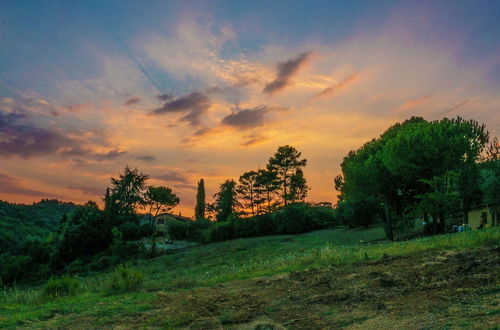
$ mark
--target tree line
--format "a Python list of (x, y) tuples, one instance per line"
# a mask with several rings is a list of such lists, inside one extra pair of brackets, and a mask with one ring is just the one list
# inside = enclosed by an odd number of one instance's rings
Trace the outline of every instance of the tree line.
[(239, 177), (238, 182), (228, 179), (219, 186), (219, 190), (214, 196), (214, 203), (205, 203), (205, 191), (203, 178), (198, 182), (197, 201), (195, 209), (195, 219), (201, 219), (206, 217), (219, 222), (224, 221), (235, 215), (242, 217), (256, 216), (275, 211), (279, 208), (292, 203), (303, 202), (307, 195), (309, 188), (302, 169), (307, 165), (307, 160), (302, 158), (302, 153), (290, 145), (285, 145), (278, 148), (274, 155), (270, 157), (265, 169), (252, 170), (244, 173)]
[(384, 219), (388, 239), (394, 240), (397, 233), (414, 224), (414, 219), (420, 216), (427, 225), (427, 232), (433, 234), (444, 233), (447, 229), (447, 223), (452, 219), (459, 223), (467, 223), (468, 212), (475, 207), (489, 206), (498, 220), (498, 215), (500, 184), (500, 167), (499, 163), (500, 147), (497, 139), (491, 139), (485, 125), (473, 120), (466, 120), (460, 117), (433, 121), (427, 121), (420, 117), (413, 117), (403, 122), (393, 125), (378, 138), (373, 139), (356, 150), (351, 150), (343, 160), (341, 167), (342, 173), (334, 179), (336, 189), (340, 192), (337, 210), (351, 225), (369, 225), (379, 218)]

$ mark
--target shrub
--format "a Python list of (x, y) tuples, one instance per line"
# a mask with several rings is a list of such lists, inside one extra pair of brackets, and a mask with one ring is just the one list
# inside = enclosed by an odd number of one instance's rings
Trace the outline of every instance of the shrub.
[(182, 240), (187, 238), (189, 230), (189, 223), (185, 222), (177, 221), (170, 221), (168, 225), (168, 232), (170, 236), (170, 238), (178, 240)]
[(274, 221), (276, 228), (276, 233), (281, 234), (297, 234), (320, 228), (321, 227), (316, 221), (313, 215), (314, 212), (312, 207), (302, 203), (298, 203), (289, 205), (281, 209), (274, 214)]
[(168, 225), (168, 231), (170, 238), (178, 240), (182, 240), (199, 241), (201, 240), (202, 231), (209, 228), (212, 223), (210, 220), (204, 219), (199, 220), (186, 222), (182, 221), (170, 221)]
[(131, 291), (136, 290), (142, 286), (145, 277), (143, 273), (127, 266), (123, 264), (118, 266), (115, 272), (111, 274), (108, 284), (108, 288), (110, 292), (120, 292)]
[(44, 295), (48, 297), (55, 298), (63, 296), (70, 296), (75, 295), (79, 292), (80, 286), (79, 281), (73, 278), (69, 277), (63, 277), (58, 279), (54, 278), (49, 279), (44, 286), (43, 291)]
[(296, 234), (327, 227), (332, 225), (336, 222), (334, 209), (322, 207), (313, 207), (304, 203), (295, 203), (282, 208), (276, 212), (248, 218), (233, 218), (229, 221), (214, 223), (206, 230), (201, 230), (199, 235), (201, 242), (207, 243), (226, 240), (236, 238), (283, 234)]
[(311, 209), (313, 213), (313, 218), (317, 226), (322, 227), (327, 227), (335, 225), (337, 223), (337, 219), (335, 210), (331, 208), (327, 207), (315, 207)]
[(118, 256), (100, 255), (96, 255), (89, 264), (88, 267), (91, 271), (98, 271), (106, 269), (112, 266), (116, 266), (120, 261), (120, 259)]
[(207, 242), (214, 242), (228, 240), (236, 237), (235, 234), (235, 226), (233, 222), (222, 222), (218, 223), (214, 223), (208, 230), (208, 234), (206, 236)]
[(0, 278), (3, 283), (9, 283), (22, 280), (27, 277), (27, 269), (29, 269), (31, 262), (30, 256), (15, 256), (8, 252), (0, 255)]

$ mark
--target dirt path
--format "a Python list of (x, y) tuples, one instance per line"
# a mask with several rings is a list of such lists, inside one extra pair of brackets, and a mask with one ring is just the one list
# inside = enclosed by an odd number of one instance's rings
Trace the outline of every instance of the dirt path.
[(175, 292), (161, 292), (157, 294), (156, 309), (137, 318), (127, 321), (128, 326), (140, 326), (204, 329), (280, 329), (284, 328), (297, 329), (354, 328), (375, 329), (379, 328), (400, 329), (467, 328), (493, 329), (500, 324), (500, 247), (457, 252), (425, 253), (409, 257), (385, 258), (375, 261), (317, 270), (304, 271), (270, 278), (262, 278), (222, 284), (214, 287)]

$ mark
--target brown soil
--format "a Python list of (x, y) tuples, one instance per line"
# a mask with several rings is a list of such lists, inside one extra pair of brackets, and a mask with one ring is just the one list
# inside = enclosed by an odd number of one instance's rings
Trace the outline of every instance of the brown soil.
[(387, 257), (374, 261), (342, 266), (304, 271), (268, 278), (261, 278), (221, 284), (215, 287), (173, 292), (161, 292), (157, 294), (156, 309), (135, 319), (134, 323), (151, 326), (202, 329), (306, 329), (351, 328), (378, 329), (382, 328), (407, 329), (464, 328), (494, 329), (500, 325), (500, 247), (457, 252), (425, 253), (407, 257)]

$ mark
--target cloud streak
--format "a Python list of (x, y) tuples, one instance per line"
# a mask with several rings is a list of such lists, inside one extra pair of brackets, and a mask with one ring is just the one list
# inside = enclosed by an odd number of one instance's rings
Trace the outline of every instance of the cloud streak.
[(424, 95), (424, 96), (409, 100), (403, 103), (396, 111), (397, 112), (407, 111), (408, 110), (413, 109), (422, 104), (426, 102), (430, 99), (430, 95)]
[(193, 93), (171, 100), (167, 102), (160, 108), (154, 110), (150, 113), (156, 115), (162, 115), (174, 113), (186, 114), (178, 120), (182, 121), (186, 121), (191, 125), (195, 126), (200, 124), (202, 115), (207, 112), (211, 105), (210, 99), (204, 94), (199, 92), (193, 92)]
[(139, 97), (131, 97), (133, 98), (129, 98), (125, 103), (126, 106), (128, 106), (136, 104), (140, 102), (141, 100), (141, 98)]
[(313, 52), (309, 51), (301, 54), (294, 58), (284, 62), (278, 63), (276, 67), (278, 72), (276, 77), (273, 81), (269, 83), (264, 87), (263, 92), (269, 94), (273, 94), (283, 89), (291, 84), (291, 80), (292, 76), (298, 72), (300, 68), (304, 66), (310, 59)]
[(265, 123), (265, 114), (269, 111), (267, 107), (263, 106), (257, 108), (240, 110), (228, 115), (222, 119), (221, 124), (227, 126), (243, 129), (247, 129), (255, 127), (263, 126)]
[(359, 79), (359, 75), (357, 74), (353, 74), (351, 75), (345, 79), (333, 85), (326, 88), (320, 92), (314, 95), (313, 99), (317, 100), (320, 99), (324, 98), (329, 97), (341, 91)]
[(188, 178), (183, 174), (175, 172), (170, 172), (163, 174), (154, 176), (153, 178), (161, 180), (167, 182), (172, 182), (186, 184), (189, 182)]

